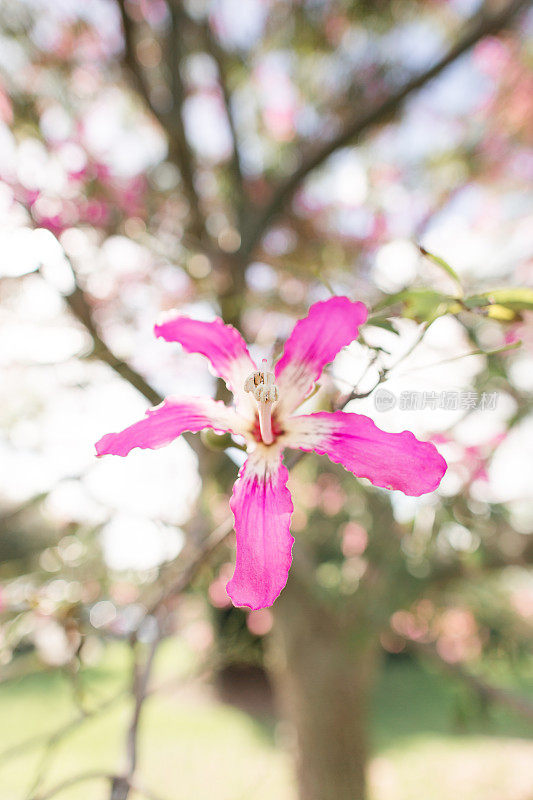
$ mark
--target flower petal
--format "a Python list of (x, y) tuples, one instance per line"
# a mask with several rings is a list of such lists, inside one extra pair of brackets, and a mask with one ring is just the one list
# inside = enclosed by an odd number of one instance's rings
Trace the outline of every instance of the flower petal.
[(246, 344), (239, 332), (233, 326), (225, 324), (220, 318), (208, 322), (196, 320), (185, 316), (173, 316), (154, 326), (154, 333), (169, 342), (179, 342), (188, 353), (199, 353), (208, 358), (216, 374), (223, 378), (231, 392), (235, 395), (237, 403), (244, 411), (250, 407), (250, 396), (244, 392), (244, 383), (249, 374), (257, 369), (249, 354)]
[(327, 455), (333, 461), (342, 465), (357, 476), (367, 478), (376, 486), (403, 491), (407, 495), (417, 496), (436, 490), (447, 468), (446, 462), (431, 442), (421, 442), (410, 432), (388, 433), (378, 428), (371, 419), (366, 416), (339, 411), (334, 413), (320, 412), (305, 416), (292, 417), (287, 435), (286, 446)]
[(287, 415), (297, 407), (310, 392), (314, 384), (319, 378), (325, 365), (332, 361), (340, 350), (357, 337), (359, 326), (365, 322), (367, 317), (367, 309), (363, 303), (350, 301), (347, 297), (340, 296), (312, 305), (306, 318), (298, 321), (285, 345), (284, 352), (275, 369), (276, 381), (281, 396), (277, 406), (279, 416)]
[(280, 450), (269, 451), (265, 448), (258, 448), (248, 459), (241, 469), (234, 488), (230, 505), (235, 517), (235, 528), (237, 540), (236, 571), (225, 589), (236, 606), (247, 606), (255, 610), (272, 605), (285, 585), (292, 559), (291, 551), (294, 540), (289, 531), (293, 506), (290, 492), (287, 487), (288, 471), (282, 463)]
[(156, 407), (147, 410), (145, 418), (135, 423), (118, 433), (110, 433), (101, 438), (96, 445), (97, 456), (109, 454), (126, 456), (133, 448), (154, 449), (168, 444), (186, 431), (195, 432), (207, 428), (241, 434), (245, 432), (246, 422), (222, 402), (202, 397), (192, 397), (188, 398), (169, 398)]

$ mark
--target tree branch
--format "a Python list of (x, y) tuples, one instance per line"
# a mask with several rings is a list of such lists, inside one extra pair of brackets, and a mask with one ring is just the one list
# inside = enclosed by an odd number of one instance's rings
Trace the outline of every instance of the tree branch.
[[(102, 338), (94, 321), (90, 302), (80, 284), (74, 266), (65, 253), (63, 254), (71, 271), (74, 283), (74, 290), (68, 294), (63, 294), (66, 303), (74, 315), (91, 336), (93, 343), (93, 356), (103, 361), (132, 386), (138, 390), (152, 405), (157, 405), (163, 401), (163, 396), (139, 373), (125, 361), (114, 354)], [(203, 455), (202, 447), (195, 437), (189, 433), (181, 434), (200, 459)]]
[(170, 75), (173, 107), (170, 113), (171, 123), (167, 128), (169, 136), (169, 156), (177, 164), (182, 176), (186, 193), (190, 207), (192, 219), (192, 233), (201, 240), (206, 238), (206, 230), (205, 221), (200, 208), (200, 200), (195, 185), (193, 152), (187, 140), (183, 118), (183, 109), (186, 93), (181, 74), (181, 63), (185, 54), (183, 44), (184, 15), (180, 3), (176, 0), (168, 0), (168, 6), (170, 18), (170, 28), (167, 43), (167, 58)]
[(93, 355), (108, 365), (131, 385), (144, 395), (148, 401), (154, 405), (159, 404), (163, 399), (159, 392), (146, 381), (143, 376), (127, 363), (112, 352), (100, 335), (93, 319), (91, 306), (83, 290), (79, 284), (74, 270), (69, 262), (74, 277), (75, 287), (71, 293), (64, 296), (65, 301), (74, 315), (82, 324), (89, 333), (93, 342)]
[(220, 88), (222, 93), (227, 120), (232, 139), (231, 168), (231, 173), (236, 195), (237, 216), (241, 230), (246, 210), (247, 199), (244, 184), (239, 147), (239, 139), (232, 107), (226, 65), (226, 54), (217, 41), (208, 21), (201, 27), (206, 45), (206, 49), (216, 63), (218, 71)]
[(117, 0), (122, 23), (124, 39), (124, 63), (134, 86), (167, 135), (169, 147), (168, 157), (179, 169), (183, 183), (184, 193), (189, 204), (191, 217), (191, 233), (200, 239), (204, 238), (206, 229), (195, 184), (193, 164), (194, 160), (186, 137), (182, 114), (183, 104), (185, 97), (184, 87), (181, 80), (180, 67), (182, 52), (178, 11), (174, 2), (169, 2), (170, 30), (167, 45), (167, 58), (171, 81), (172, 108), (168, 111), (163, 111), (153, 102), (150, 85), (144, 72), (136, 57), (135, 48), (135, 24), (127, 13), (126, 0)]
[(121, 17), (124, 40), (124, 64), (127, 68), (130, 78), (136, 89), (143, 99), (145, 103), (163, 127), (166, 127), (164, 117), (153, 103), (151, 97), (150, 86), (145, 74), (138, 62), (135, 53), (135, 26), (126, 9), (126, 4), (125, 0), (117, 0), (117, 3)]
[(244, 257), (249, 257), (263, 234), (272, 220), (290, 200), (304, 179), (313, 171), (322, 164), (336, 151), (359, 137), (371, 128), (385, 120), (397, 111), (411, 94), (423, 87), (470, 49), (483, 38), (498, 32), (529, 4), (530, 0), (513, 0), (502, 11), (488, 16), (483, 16), (437, 63), (421, 74), (413, 78), (402, 87), (388, 97), (361, 114), (357, 114), (345, 125), (338, 135), (308, 154), (296, 170), (276, 188), (271, 199), (259, 213), (254, 223), (243, 241), (241, 252)]

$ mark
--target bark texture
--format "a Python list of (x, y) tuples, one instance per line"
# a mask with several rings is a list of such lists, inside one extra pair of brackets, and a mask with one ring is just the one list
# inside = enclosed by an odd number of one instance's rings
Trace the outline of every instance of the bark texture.
[(299, 796), (300, 800), (365, 800), (369, 701), (377, 667), (378, 651), (375, 639), (348, 617), (340, 616), (337, 609), (326, 602), (315, 590), (311, 593), (298, 579), (295, 570), (273, 609), (275, 617), (275, 633), (271, 658), (271, 669), (282, 709), (293, 728)]

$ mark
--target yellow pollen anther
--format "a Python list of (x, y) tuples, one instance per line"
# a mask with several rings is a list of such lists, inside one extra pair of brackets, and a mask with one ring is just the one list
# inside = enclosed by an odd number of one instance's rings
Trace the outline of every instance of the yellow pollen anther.
[(257, 402), (272, 403), (278, 400), (279, 394), (277, 386), (275, 384), (275, 377), (273, 373), (268, 371), (257, 371), (248, 376), (244, 384), (244, 390), (253, 394)]

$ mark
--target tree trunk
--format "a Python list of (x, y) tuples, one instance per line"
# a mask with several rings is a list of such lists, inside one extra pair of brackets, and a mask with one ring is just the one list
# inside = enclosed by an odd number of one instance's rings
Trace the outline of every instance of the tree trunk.
[(357, 616), (340, 612), (334, 603), (330, 604), (315, 591), (308, 590), (297, 577), (295, 569), (286, 587), (274, 606), (275, 625), (271, 658), (271, 668), (283, 710), (295, 731), (296, 765), (300, 800), (362, 800), (366, 797), (365, 778), (368, 750), (368, 706), (378, 663), (378, 648), (375, 638), (365, 630), (364, 622), (359, 629)]

